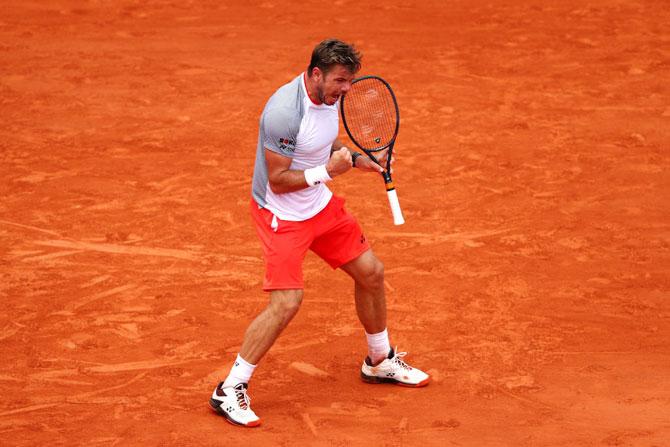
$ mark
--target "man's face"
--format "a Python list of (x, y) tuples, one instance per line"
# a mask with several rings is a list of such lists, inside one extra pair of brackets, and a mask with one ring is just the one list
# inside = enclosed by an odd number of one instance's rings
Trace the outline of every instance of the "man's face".
[(314, 73), (317, 83), (317, 93), (319, 101), (328, 105), (332, 105), (336, 103), (341, 96), (348, 92), (351, 87), (355, 74), (350, 72), (347, 68), (341, 65), (335, 65), (324, 75), (322, 71), (315, 67)]

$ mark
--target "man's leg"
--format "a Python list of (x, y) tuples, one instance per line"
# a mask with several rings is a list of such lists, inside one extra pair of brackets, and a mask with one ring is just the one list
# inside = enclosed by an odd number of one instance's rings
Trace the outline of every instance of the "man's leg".
[(386, 329), (386, 307), (384, 287), (384, 268), (382, 262), (373, 254), (372, 250), (369, 249), (357, 258), (340, 267), (355, 280), (355, 301), (357, 314), (367, 333), (371, 334), (378, 333)]
[(402, 359), (406, 353), (399, 353), (390, 349), (388, 334), (386, 328), (386, 307), (384, 285), (384, 270), (383, 265), (371, 250), (367, 250), (357, 258), (340, 267), (355, 280), (355, 297), (358, 316), (365, 329), (368, 345), (369, 355), (362, 367), (361, 376), (364, 381), (371, 383), (391, 383), (413, 387), (419, 387), (427, 385), (430, 379), (423, 371), (409, 366)]
[(266, 308), (254, 319), (247, 329), (239, 355), (253, 365), (257, 364), (270, 348), (283, 330), (297, 313), (299, 309), (303, 296), (303, 290), (294, 289), (296, 290), (275, 290), (270, 293), (270, 302)]
[(373, 365), (380, 363), (389, 355), (390, 345), (386, 328), (386, 307), (384, 285), (384, 271), (382, 262), (373, 254), (372, 250), (369, 249), (355, 259), (340, 267), (355, 280), (355, 300), (358, 317), (364, 327), (368, 344), (368, 355)]
[(243, 425), (252, 427), (260, 424), (260, 420), (249, 406), (249, 399), (246, 392), (249, 380), (257, 364), (274, 343), (282, 331), (288, 324), (298, 311), (303, 297), (303, 292), (300, 288), (289, 290), (275, 290), (270, 293), (270, 301), (268, 305), (252, 322), (247, 329), (242, 346), (235, 362), (224, 382), (220, 383), (215, 389), (210, 400), (210, 405), (230, 422), (237, 425)]
[(268, 305), (251, 323), (248, 327), (239, 354), (224, 383), (223, 387), (231, 387), (241, 383), (248, 383), (257, 364), (271, 347), (282, 331), (288, 324), (298, 311), (302, 300), (303, 292), (300, 288), (289, 290), (275, 290), (270, 292), (270, 301)]

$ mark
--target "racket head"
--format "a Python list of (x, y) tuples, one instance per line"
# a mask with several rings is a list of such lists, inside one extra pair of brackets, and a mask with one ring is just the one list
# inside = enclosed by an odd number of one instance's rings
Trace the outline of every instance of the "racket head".
[(400, 121), (399, 110), (395, 95), (388, 82), (377, 76), (370, 75), (361, 77), (354, 80), (350, 89), (341, 99), (340, 105), (342, 118), (345, 129), (352, 142), (372, 157), (374, 153), (389, 148), (389, 161), (393, 145), (398, 133)]

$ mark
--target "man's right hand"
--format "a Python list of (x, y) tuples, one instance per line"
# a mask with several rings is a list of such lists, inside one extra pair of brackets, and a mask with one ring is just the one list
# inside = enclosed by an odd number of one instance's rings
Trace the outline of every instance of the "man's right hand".
[(352, 164), (351, 153), (346, 147), (342, 147), (338, 150), (333, 152), (326, 166), (326, 169), (330, 177), (333, 178), (348, 171), (348, 170), (352, 168)]

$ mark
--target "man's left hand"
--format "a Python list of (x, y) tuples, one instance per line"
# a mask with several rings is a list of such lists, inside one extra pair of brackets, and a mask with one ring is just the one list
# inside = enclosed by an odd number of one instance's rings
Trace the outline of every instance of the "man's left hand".
[[(388, 148), (375, 154), (375, 158), (378, 160), (379, 164), (374, 162), (371, 158), (364, 154), (356, 159), (355, 167), (363, 171), (369, 171), (381, 173), (385, 171), (384, 165), (386, 165), (388, 154)], [(391, 159), (391, 164), (395, 161), (393, 156)], [(391, 171), (392, 174), (392, 168)]]

